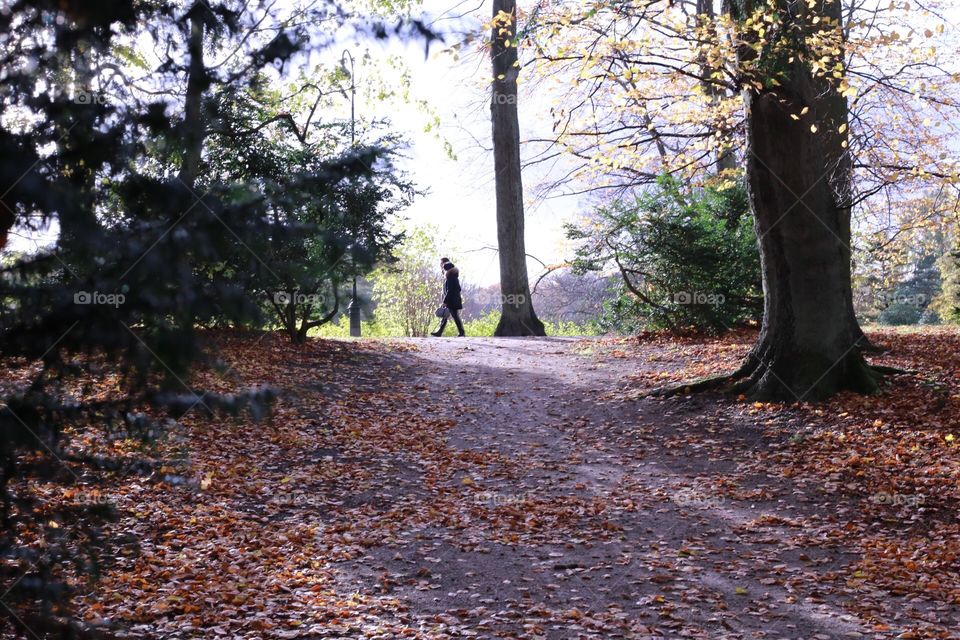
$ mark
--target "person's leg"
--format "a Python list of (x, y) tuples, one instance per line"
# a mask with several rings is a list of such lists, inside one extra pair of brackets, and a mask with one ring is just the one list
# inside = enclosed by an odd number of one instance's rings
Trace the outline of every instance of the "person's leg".
[(442, 317), (438, 330), (430, 334), (436, 337), (441, 337), (444, 331), (449, 315), (449, 313)]
[(452, 316), (456, 325), (460, 336), (465, 336), (464, 326), (460, 317), (460, 310), (451, 310), (450, 313)]

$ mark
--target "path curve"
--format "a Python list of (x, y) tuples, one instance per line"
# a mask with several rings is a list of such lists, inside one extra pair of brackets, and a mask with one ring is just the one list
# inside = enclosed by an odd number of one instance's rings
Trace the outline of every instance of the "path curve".
[(467, 474), (455, 473), (419, 497), (422, 502), (456, 494), (464, 506), (448, 526), (429, 526), (399, 533), (389, 544), (377, 545), (345, 567), (352, 588), (361, 593), (391, 594), (408, 604), (413, 618), (444, 621), (452, 637), (513, 638), (778, 638), (811, 639), (895, 637), (874, 632), (856, 612), (862, 601), (824, 583), (823, 575), (843, 570), (852, 557), (814, 542), (798, 523), (810, 519), (828, 521), (832, 514), (818, 512), (816, 489), (792, 487), (786, 479), (766, 475), (756, 453), (778, 445), (755, 421), (740, 419), (714, 396), (664, 400), (636, 397), (631, 380), (646, 366), (641, 359), (617, 357), (596, 340), (567, 338), (517, 339), (449, 338), (394, 342), (407, 347), (371, 375), (381, 384), (428, 400), (423, 409), (449, 421), (451, 429), (435, 436), (458, 457), (488, 460)]

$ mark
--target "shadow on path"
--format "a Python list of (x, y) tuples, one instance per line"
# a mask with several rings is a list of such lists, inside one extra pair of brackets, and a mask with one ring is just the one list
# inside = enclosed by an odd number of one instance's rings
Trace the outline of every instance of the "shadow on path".
[[(817, 486), (795, 486), (785, 477), (768, 475), (758, 454), (781, 445), (783, 438), (724, 398), (709, 396), (672, 400), (629, 397), (629, 377), (647, 365), (636, 359), (612, 358), (597, 352), (591, 339), (466, 339), (395, 341), (406, 350), (365, 352), (360, 384), (401, 390), (424, 410), (452, 422), (450, 430), (436, 435), (459, 458), (477, 461), (466, 474), (460, 471), (426, 482), (411, 459), (371, 465), (398, 476), (381, 478), (383, 484), (402, 486), (403, 500), (415, 509), (445, 508), (443, 519), (427, 519), (343, 565), (345, 589), (402, 599), (415, 619), (429, 618), (447, 624), (451, 637), (530, 638), (896, 638), (898, 630), (877, 631), (865, 615), (871, 600), (891, 595), (860, 592), (842, 578), (855, 554), (829, 544), (826, 533), (839, 522)], [(360, 500), (368, 514), (375, 496)]]

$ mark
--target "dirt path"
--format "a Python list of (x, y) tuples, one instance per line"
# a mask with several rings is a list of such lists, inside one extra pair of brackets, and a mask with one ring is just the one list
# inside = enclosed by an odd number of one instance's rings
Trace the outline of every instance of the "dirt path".
[[(780, 446), (787, 436), (744, 414), (740, 406), (707, 396), (667, 401), (633, 396), (631, 378), (648, 366), (638, 358), (615, 357), (589, 339), (452, 339), (412, 341), (410, 350), (362, 365), (369, 383), (400, 391), (450, 425), (436, 443), (470, 464), (444, 476), (415, 459), (369, 461), (393, 490), (378, 496), (381, 514), (399, 503), (420, 509), (435, 507), (443, 515), (412, 527), (408, 518), (386, 541), (370, 545), (362, 556), (343, 564), (343, 588), (372, 596), (397, 598), (408, 608), (411, 621), (432, 621), (452, 637), (505, 638), (893, 638), (901, 629), (877, 627), (869, 612), (890, 602), (888, 594), (864, 592), (843, 577), (853, 554), (830, 543), (830, 534), (848, 507), (816, 486), (799, 486), (765, 469), (764, 454)], [(922, 603), (902, 603), (915, 617), (927, 615), (960, 629), (957, 611), (922, 612)]]
[(97, 580), (78, 585), (77, 617), (131, 640), (192, 640), (196, 638), (384, 640), (519, 639), (843, 639), (953, 640), (960, 637), (960, 570), (957, 565), (956, 451), (944, 422), (956, 417), (953, 355), (958, 339), (901, 341), (890, 365), (920, 364), (931, 377), (904, 377), (879, 397), (841, 396), (824, 405), (775, 405), (709, 395), (663, 399), (642, 397), (650, 386), (733, 368), (750, 347), (749, 333), (717, 339), (447, 339), (346, 342), (322, 340), (292, 346), (284, 336), (229, 333), (211, 336), (228, 366), (197, 371), (195, 386), (227, 393), (267, 383), (279, 393), (269, 420), (189, 412), (152, 450), (158, 472), (91, 475), (75, 487), (114, 507), (115, 517), (102, 525), (104, 569)]

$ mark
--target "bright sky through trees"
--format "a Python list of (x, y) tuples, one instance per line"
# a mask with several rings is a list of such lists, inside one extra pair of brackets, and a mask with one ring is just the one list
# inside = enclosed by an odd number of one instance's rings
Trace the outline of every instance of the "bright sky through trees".
[[(458, 254), (467, 278), (480, 285), (497, 282), (497, 262), (493, 251), (483, 248), (495, 246), (492, 164), (489, 140), (489, 116), (487, 86), (488, 60), (474, 51), (464, 50), (458, 58), (436, 45), (426, 60), (421, 47), (394, 45), (389, 51), (402, 56), (410, 71), (412, 92), (417, 98), (426, 100), (440, 120), (438, 135), (450, 143), (457, 160), (448, 158), (440, 141), (422, 134), (424, 115), (411, 106), (392, 113), (393, 122), (406, 129), (414, 141), (409, 166), (416, 182), (430, 188), (430, 193), (416, 202), (408, 212), (411, 221), (433, 223), (445, 232), (449, 252)], [(560, 179), (570, 170), (570, 161), (562, 160), (557, 163), (532, 166), (525, 177), (528, 222), (527, 229), (528, 253), (549, 264), (560, 262), (570, 257), (571, 250), (563, 238), (562, 225), (590, 207), (596, 199), (580, 196), (537, 198), (537, 185)], [(548, 115), (553, 99), (541, 91), (542, 85), (532, 81), (531, 72), (525, 69), (521, 76), (519, 111), (522, 139), (551, 137), (551, 119)], [(446, 0), (434, 0), (424, 3), (424, 11), (433, 16), (444, 16), (435, 23), (440, 32), (453, 31), (446, 43), (454, 44), (464, 31), (483, 29), (478, 18), (487, 19), (490, 3), (467, 4)], [(947, 6), (940, 15), (955, 26), (960, 24), (960, 6)], [(908, 25), (920, 19), (920, 14), (914, 6), (903, 18)], [(532, 276), (541, 272), (541, 264), (531, 261), (528, 265)], [(861, 3), (861, 12), (874, 5), (886, 7), (886, 3), (872, 2)], [(531, 157), (535, 149), (522, 149), (525, 158)]]
[[(463, 265), (465, 280), (484, 286), (498, 281), (494, 203), (488, 93), (489, 60), (477, 51), (476, 40), (457, 55), (446, 49), (471, 32), (480, 36), (489, 13), (489, 2), (477, 4), (446, 0), (426, 0), (421, 8), (446, 40), (432, 45), (427, 55), (422, 44), (392, 42), (387, 45), (345, 37), (340, 44), (312, 58), (311, 63), (336, 64), (343, 48), (350, 49), (357, 58), (358, 118), (386, 117), (411, 140), (405, 167), (425, 193), (405, 214), (414, 225), (431, 224), (441, 230), (440, 244)], [(569, 171), (570, 163), (562, 160), (555, 164), (537, 165), (529, 169), (525, 181), (527, 205), (527, 245), (528, 253), (550, 265), (568, 259), (573, 251), (564, 239), (563, 226), (589, 207), (594, 200), (579, 196), (539, 198), (536, 185), (558, 179)], [(525, 86), (522, 72), (519, 110), (522, 139), (550, 137), (551, 132), (550, 97)], [(405, 68), (409, 78), (409, 95), (385, 101), (377, 97), (374, 74), (389, 83), (391, 74)], [(42, 233), (12, 235), (12, 247), (26, 250), (49, 241), (57, 233), (55, 229)], [(341, 100), (326, 116), (327, 120), (349, 118), (349, 101)], [(955, 25), (960, 24), (960, 6), (944, 8), (943, 16)], [(528, 265), (532, 278), (542, 272), (542, 264), (531, 260)]]

